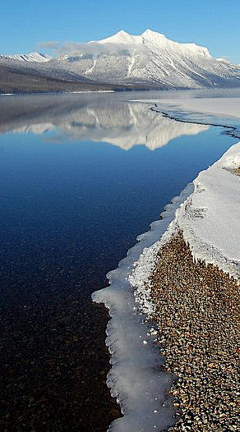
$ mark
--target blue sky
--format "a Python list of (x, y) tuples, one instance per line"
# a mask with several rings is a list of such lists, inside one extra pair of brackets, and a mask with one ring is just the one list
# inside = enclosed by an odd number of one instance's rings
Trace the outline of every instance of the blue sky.
[(133, 34), (140, 34), (147, 28), (163, 33), (169, 38), (181, 42), (194, 42), (200, 45), (207, 46), (214, 57), (228, 57), (232, 62), (240, 63), (240, 0), (67, 0), (0, 0), (0, 54), (22, 53), (39, 50), (37, 43), (47, 41), (72, 41), (77, 42), (100, 39), (111, 35), (122, 29)]

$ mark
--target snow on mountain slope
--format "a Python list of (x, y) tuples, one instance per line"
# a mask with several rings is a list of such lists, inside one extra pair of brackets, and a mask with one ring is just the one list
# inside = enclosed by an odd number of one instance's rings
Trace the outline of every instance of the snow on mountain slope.
[(10, 59), (23, 61), (28, 62), (40, 62), (38, 63), (48, 62), (52, 57), (48, 55), (36, 52), (32, 52), (28, 54), (23, 54), (5, 55), (0, 55), (1, 58), (6, 58)]
[(208, 49), (192, 43), (180, 43), (169, 40), (163, 35), (148, 29), (140, 35), (135, 36), (121, 31), (110, 37), (99, 41), (91, 41), (84, 45), (80, 45), (79, 50), (58, 58), (64, 67), (82, 75), (86, 75), (93, 80), (103, 82), (137, 84), (149, 84), (166, 88), (196, 88), (217, 86), (218, 87), (235, 87), (240, 85), (240, 67), (236, 65), (215, 59), (210, 54)]
[(235, 65), (221, 58), (216, 59), (211, 56), (207, 48), (199, 46), (193, 43), (179, 43), (168, 39), (164, 35), (148, 29), (140, 35), (131, 35), (124, 31), (120, 31), (114, 35), (102, 40), (85, 43), (67, 43), (61, 50), (64, 54), (54, 58), (38, 53), (31, 53), (27, 55), (0, 56), (1, 63), (15, 61), (9, 66), (20, 69), (28, 66), (37, 70), (50, 78), (55, 77), (63, 77), (78, 81), (84, 79), (99, 83), (109, 83), (115, 85), (132, 85), (144, 88), (156, 88), (167, 89), (217, 87), (223, 88), (240, 87), (240, 65)]

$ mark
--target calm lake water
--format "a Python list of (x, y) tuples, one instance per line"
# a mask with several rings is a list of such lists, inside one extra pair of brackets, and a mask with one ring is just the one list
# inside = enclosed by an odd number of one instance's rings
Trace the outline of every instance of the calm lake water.
[(220, 134), (222, 128), (176, 122), (150, 110), (150, 104), (124, 102), (124, 96), (109, 95), (54, 95), (5, 97), (0, 99), (0, 190), (1, 202), (0, 223), (1, 227), (0, 250), (1, 291), (0, 296), (1, 326), (1, 373), (2, 379), (0, 429), (4, 431), (105, 431), (112, 420), (120, 415), (118, 406), (110, 396), (105, 382), (109, 358), (104, 342), (107, 313), (105, 309), (91, 303), (91, 293), (107, 285), (105, 274), (116, 266), (134, 244), (137, 235), (147, 230), (150, 223), (158, 218), (165, 205), (204, 169), (220, 157), (236, 140)]

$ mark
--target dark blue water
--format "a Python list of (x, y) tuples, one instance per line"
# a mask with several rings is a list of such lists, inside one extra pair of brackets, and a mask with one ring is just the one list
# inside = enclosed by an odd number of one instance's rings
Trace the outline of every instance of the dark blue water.
[[(3, 133), (0, 138), (0, 192), (1, 202), (0, 225), (1, 291), (0, 300), (1, 314), (3, 391), (1, 395), (1, 426), (7, 430), (104, 431), (108, 425), (119, 413), (116, 403), (111, 399), (105, 384), (105, 377), (108, 370), (108, 356), (104, 344), (107, 315), (105, 310), (91, 304), (91, 293), (107, 284), (105, 274), (115, 267), (134, 243), (137, 235), (147, 230), (150, 223), (158, 218), (164, 206), (204, 169), (220, 157), (235, 142), (232, 138), (220, 135), (221, 128), (213, 127), (193, 132), (190, 124), (188, 135), (183, 135), (171, 140), (162, 147), (161, 133), (176, 126), (176, 122), (165, 123), (160, 114), (149, 112), (149, 106), (131, 105), (109, 100), (115, 96), (109, 95), (106, 99), (94, 100), (85, 98), (83, 103), (80, 97), (71, 100), (54, 97), (50, 105), (48, 97), (16, 98), (13, 106), (6, 105), (9, 112), (0, 126)], [(145, 145), (155, 147), (151, 152)], [(5, 106), (1, 100), (0, 112)], [(180, 128), (175, 135), (182, 135)], [(154, 140), (149, 136), (155, 131)]]

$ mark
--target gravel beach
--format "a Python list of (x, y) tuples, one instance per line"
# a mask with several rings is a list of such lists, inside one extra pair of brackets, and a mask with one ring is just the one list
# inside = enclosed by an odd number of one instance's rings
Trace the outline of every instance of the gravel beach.
[(174, 373), (176, 379), (171, 389), (176, 410), (177, 421), (175, 426), (168, 431), (235, 431), (240, 430), (240, 411), (239, 364), (240, 346), (239, 327), (240, 305), (240, 289), (238, 283), (222, 271), (211, 265), (207, 265), (203, 262), (194, 262), (191, 252), (179, 231), (169, 242), (162, 247), (158, 254), (158, 262), (151, 278), (151, 291), (152, 299), (156, 306), (156, 310), (153, 319), (157, 323), (158, 329), (157, 343), (166, 360), (165, 367), (168, 372)]
[(240, 176), (240, 167), (239, 167), (235, 169), (234, 172), (236, 175)]

